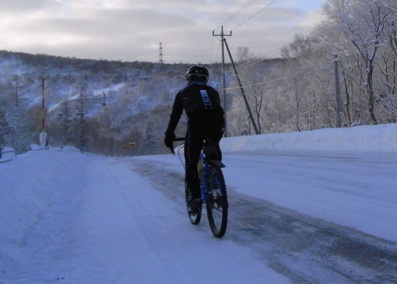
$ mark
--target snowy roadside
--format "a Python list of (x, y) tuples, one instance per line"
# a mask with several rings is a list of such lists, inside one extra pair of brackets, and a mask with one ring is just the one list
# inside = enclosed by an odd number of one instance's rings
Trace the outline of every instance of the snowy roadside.
[(64, 152), (52, 150), (30, 152), (20, 156), (2, 170), (1, 177), (2, 181), (0, 207), (1, 228), (0, 233), (0, 283), (49, 283), (61, 281), (68, 283), (201, 283), (210, 280), (216, 282), (225, 281), (232, 284), (234, 281), (255, 283), (255, 279), (266, 280), (273, 283), (288, 283), (288, 279), (270, 269), (247, 248), (242, 247), (226, 239), (220, 241), (212, 237), (208, 229), (204, 227), (192, 227), (187, 221), (184, 206), (176, 206), (148, 181), (133, 171), (135, 164), (132, 158), (111, 158), (81, 154), (73, 150)]
[[(156, 165), (156, 169), (166, 168), (167, 173), (174, 172), (183, 177), (183, 170), (176, 156), (166, 155), (126, 158), (113, 158), (82, 154), (73, 148), (34, 151), (18, 156), (11, 162), (0, 165), (0, 283), (35, 283), (65, 281), (75, 283), (93, 282), (98, 283), (128, 283), (132, 281), (169, 283), (186, 282), (193, 278), (202, 283), (209, 278), (220, 281), (262, 283), (265, 278), (269, 282), (286, 283), (287, 279), (269, 268), (263, 260), (245, 247), (235, 244), (226, 237), (220, 241), (212, 239), (207, 225), (193, 227), (188, 223), (182, 202), (180, 206), (162, 194), (161, 186), (151, 183), (136, 170), (137, 162)], [(298, 133), (229, 138), (222, 140), (222, 148), (225, 154), (225, 173), (229, 190), (268, 201), (279, 206), (317, 218), (356, 228), (373, 235), (396, 242), (397, 238), (394, 221), (397, 216), (396, 176), (397, 159), (396, 124), (373, 126), (365, 126), (348, 129), (328, 129)], [(172, 177), (163, 176), (160, 182), (173, 189), (181, 187)], [(221, 264), (214, 266), (221, 255)], [(224, 275), (218, 271), (228, 271)], [(203, 258), (210, 261), (202, 263)]]
[(230, 137), (221, 141), (221, 147), (226, 152), (251, 152), (278, 151), (324, 151), (339, 152), (343, 153), (348, 152), (362, 152), (360, 153), (370, 152), (397, 153), (397, 124), (391, 124), (364, 126), (360, 126), (349, 128), (331, 128), (289, 133), (276, 133), (250, 136)]

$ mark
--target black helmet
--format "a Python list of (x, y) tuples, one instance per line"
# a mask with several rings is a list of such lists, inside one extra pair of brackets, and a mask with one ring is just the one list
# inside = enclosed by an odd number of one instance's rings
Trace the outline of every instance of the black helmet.
[(194, 81), (207, 83), (209, 78), (209, 72), (207, 68), (203, 66), (199, 65), (193, 65), (187, 70), (186, 75), (186, 79), (189, 83), (190, 82)]

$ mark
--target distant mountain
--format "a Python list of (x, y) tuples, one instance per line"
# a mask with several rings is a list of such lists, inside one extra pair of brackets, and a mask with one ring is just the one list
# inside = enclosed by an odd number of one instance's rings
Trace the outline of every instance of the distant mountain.
[[(98, 60), (90, 60), (0, 51), (0, 127), (6, 136), (8, 144), (12, 144), (19, 151), (23, 151), (33, 143), (38, 143), (38, 136), (42, 129), (43, 112), (42, 107), (44, 93), (45, 128), (52, 146), (75, 145), (83, 150), (102, 154), (125, 155), (162, 153), (167, 151), (163, 145), (163, 136), (176, 92), (186, 84), (184, 75), (189, 65), (183, 64), (165, 64), (142, 62), (129, 62)], [(219, 90), (221, 79), (221, 64), (208, 65), (211, 73), (211, 84)], [(122, 147), (131, 142), (135, 143), (135, 147)], [(183, 134), (183, 123), (181, 123), (179, 131)], [(106, 105), (102, 105), (104, 95), (106, 99)]]

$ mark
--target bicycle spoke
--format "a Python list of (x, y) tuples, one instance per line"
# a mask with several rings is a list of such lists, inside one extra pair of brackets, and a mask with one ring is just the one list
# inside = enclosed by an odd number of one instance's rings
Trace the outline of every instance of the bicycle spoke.
[(228, 209), (227, 194), (223, 174), (220, 168), (215, 167), (211, 167), (208, 174), (208, 190), (207, 211), (208, 219), (212, 232), (214, 236), (219, 238), (223, 236), (226, 230), (228, 214)]

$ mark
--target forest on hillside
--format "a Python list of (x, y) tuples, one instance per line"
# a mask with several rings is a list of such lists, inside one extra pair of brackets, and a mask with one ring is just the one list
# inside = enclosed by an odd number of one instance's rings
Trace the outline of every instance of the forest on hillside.
[[(350, 127), (362, 124), (395, 123), (397, 114), (397, 3), (393, 0), (326, 0), (323, 9), (326, 19), (314, 29), (309, 36), (296, 35), (294, 40), (281, 50), (282, 57), (276, 59), (260, 58), (250, 52), (249, 46), (240, 47), (233, 57), (236, 68), (226, 59), (226, 89), (222, 89), (222, 69), (219, 63), (207, 65), (211, 73), (210, 83), (223, 94), (222, 99), (226, 108), (227, 136), (251, 135), (277, 132), (300, 131), (334, 127)], [(164, 153), (168, 150), (163, 146), (163, 136), (176, 92), (185, 85), (184, 73), (191, 64), (165, 64), (145, 62), (126, 62), (69, 58), (0, 51), (0, 129), (8, 145), (22, 152), (29, 148), (30, 144), (37, 143), (45, 116), (45, 129), (53, 146), (74, 145), (83, 150), (102, 154), (133, 155)], [(183, 136), (184, 128), (183, 121), (176, 131)], [(45, 112), (43, 116), (42, 99), (45, 95)], [(103, 106), (103, 96), (107, 102)]]
[[(256, 58), (247, 48), (240, 49), (240, 61), (238, 69), (243, 81), (255, 123), (260, 133), (308, 130), (329, 127), (348, 127), (361, 124), (371, 124), (395, 122), (397, 113), (397, 98), (396, 94), (397, 82), (397, 2), (392, 0), (375, 1), (369, 0), (326, 0), (323, 9), (326, 19), (308, 36), (296, 35), (294, 41), (282, 49), (283, 62), (270, 66), (260, 58)], [(241, 106), (245, 104), (242, 99), (235, 95), (232, 135), (239, 135), (245, 125), (247, 134), (255, 133), (252, 126), (247, 124), (248, 113), (240, 113)]]

